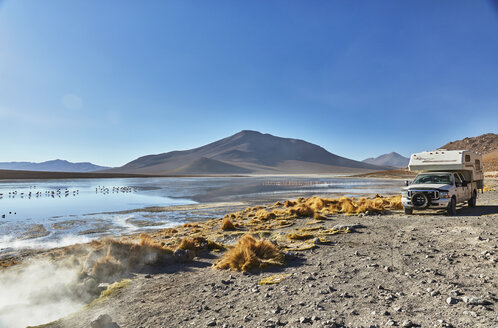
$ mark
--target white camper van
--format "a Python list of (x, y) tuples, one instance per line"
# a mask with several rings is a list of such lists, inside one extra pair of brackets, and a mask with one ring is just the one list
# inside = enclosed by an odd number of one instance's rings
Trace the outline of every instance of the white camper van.
[(471, 207), (476, 206), (478, 191), (483, 189), (483, 177), (482, 156), (471, 151), (463, 150), (451, 150), (439, 149), (431, 152), (427, 151), (410, 155), (409, 170), (420, 172), (411, 183), (406, 183), (406, 187), (402, 189), (402, 204), (404, 208), (405, 214), (412, 214), (414, 210), (437, 209), (445, 209), (449, 215), (456, 215), (456, 204), (465, 202)]

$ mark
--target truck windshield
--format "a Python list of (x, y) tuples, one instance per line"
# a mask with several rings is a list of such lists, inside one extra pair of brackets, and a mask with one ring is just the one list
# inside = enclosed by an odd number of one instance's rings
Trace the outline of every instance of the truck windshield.
[(413, 182), (413, 184), (453, 184), (452, 174), (445, 173), (447, 174), (421, 174), (416, 177)]

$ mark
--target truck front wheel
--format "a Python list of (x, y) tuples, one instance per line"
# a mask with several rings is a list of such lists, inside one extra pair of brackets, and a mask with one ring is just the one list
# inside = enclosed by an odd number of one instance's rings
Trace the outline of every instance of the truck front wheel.
[(468, 201), (468, 206), (470, 207), (474, 207), (476, 206), (477, 194), (475, 190), (474, 189), (472, 196)]
[(404, 212), (406, 215), (410, 215), (413, 214), (413, 208), (405, 207), (404, 208)]
[(450, 216), (455, 216), (456, 214), (456, 201), (453, 197), (448, 205), (447, 210), (447, 214)]

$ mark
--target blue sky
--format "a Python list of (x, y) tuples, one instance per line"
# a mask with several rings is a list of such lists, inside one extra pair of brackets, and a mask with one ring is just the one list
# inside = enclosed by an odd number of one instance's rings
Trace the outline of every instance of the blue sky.
[(142, 155), (196, 147), (247, 129), (311, 141), (336, 154), (358, 160), (394, 151), (406, 156), (413, 152), (435, 148), (453, 140), (490, 132), (498, 133), (498, 11), (491, 1), (349, 1), (132, 1), (0, 0), (0, 161), (41, 161), (58, 158), (116, 166)]

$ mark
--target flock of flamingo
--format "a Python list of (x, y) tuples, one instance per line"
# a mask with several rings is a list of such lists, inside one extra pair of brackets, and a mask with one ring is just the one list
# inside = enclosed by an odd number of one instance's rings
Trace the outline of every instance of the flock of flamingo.
[[(71, 190), (67, 188), (60, 188), (52, 190), (47, 190), (39, 191), (36, 186), (28, 186), (29, 191), (20, 191), (16, 190), (3, 193), (0, 193), (0, 199), (1, 201), (4, 197), (13, 199), (18, 197), (28, 199), (44, 197), (59, 198), (79, 195), (79, 189)], [(138, 191), (136, 187), (118, 186), (109, 187), (103, 186), (99, 186), (95, 188), (95, 194), (126, 193), (130, 193)], [(9, 211), (8, 215), (16, 215), (16, 212)], [(1, 214), (1, 218), (6, 218), (7, 214)]]

